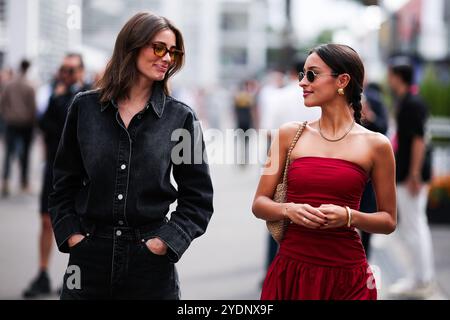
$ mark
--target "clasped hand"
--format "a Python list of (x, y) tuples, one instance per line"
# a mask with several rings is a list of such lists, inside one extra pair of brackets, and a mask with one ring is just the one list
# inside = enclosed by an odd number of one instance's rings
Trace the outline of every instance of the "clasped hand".
[(348, 218), (346, 209), (340, 206), (329, 204), (324, 204), (316, 208), (308, 204), (292, 204), (294, 203), (288, 205), (285, 214), (293, 223), (312, 229), (328, 229), (341, 227), (346, 225)]

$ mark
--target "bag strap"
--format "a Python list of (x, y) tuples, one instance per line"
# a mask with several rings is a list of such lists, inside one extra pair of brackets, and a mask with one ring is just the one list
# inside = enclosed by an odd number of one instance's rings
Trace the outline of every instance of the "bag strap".
[(295, 146), (303, 131), (307, 124), (307, 121), (304, 121), (304, 122), (300, 124), (298, 129), (297, 130), (296, 134), (293, 139), (288, 150), (284, 169), (282, 182), (283, 184), (286, 183), (287, 178), (287, 174), (288, 168), (290, 164), (290, 157), (291, 153)]

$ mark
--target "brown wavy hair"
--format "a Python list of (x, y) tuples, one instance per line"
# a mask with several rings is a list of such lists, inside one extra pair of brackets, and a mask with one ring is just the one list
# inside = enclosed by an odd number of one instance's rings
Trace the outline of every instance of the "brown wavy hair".
[[(170, 30), (175, 34), (176, 40), (176, 48), (184, 52), (184, 42), (181, 32), (167, 18), (159, 16), (150, 12), (139, 12), (130, 19), (123, 27), (119, 33), (116, 40), (113, 54), (106, 67), (104, 74), (97, 82), (95, 86), (100, 92), (100, 103), (106, 103), (112, 99), (128, 98), (129, 92), (132, 86), (138, 78), (137, 60), (140, 50), (150, 42), (158, 32), (165, 30)], [(181, 69), (184, 63), (184, 54), (169, 67), (169, 68), (162, 82), (165, 94), (169, 96), (168, 79)]]

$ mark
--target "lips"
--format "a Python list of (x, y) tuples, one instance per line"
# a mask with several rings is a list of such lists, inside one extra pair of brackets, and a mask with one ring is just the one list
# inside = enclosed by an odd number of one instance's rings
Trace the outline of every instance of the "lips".
[(168, 68), (168, 67), (163, 66), (159, 65), (155, 65), (156, 69), (159, 71), (164, 73), (167, 72)]
[(305, 98), (311, 94), (313, 93), (313, 91), (309, 91), (305, 90), (303, 92), (303, 97)]

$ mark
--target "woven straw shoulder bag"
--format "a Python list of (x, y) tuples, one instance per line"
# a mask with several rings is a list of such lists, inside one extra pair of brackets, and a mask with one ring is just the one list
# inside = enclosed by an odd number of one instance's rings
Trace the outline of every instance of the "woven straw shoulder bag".
[[(295, 146), (303, 131), (306, 126), (307, 122), (305, 120), (299, 127), (293, 140), (290, 145), (288, 150), (285, 164), (282, 178), (281, 182), (277, 186), (273, 198), (274, 201), (278, 203), (286, 203), (287, 183), (287, 174), (288, 168), (290, 164), (290, 159), (291, 153)], [(276, 221), (266, 221), (266, 225), (268, 230), (276, 242), (280, 243), (284, 236), (285, 231), (290, 222), (289, 218)]]

